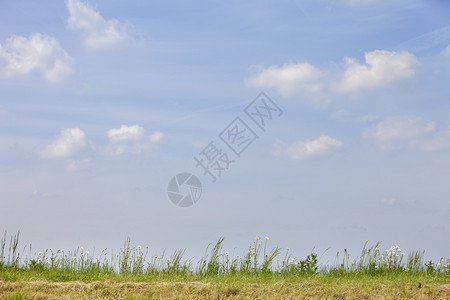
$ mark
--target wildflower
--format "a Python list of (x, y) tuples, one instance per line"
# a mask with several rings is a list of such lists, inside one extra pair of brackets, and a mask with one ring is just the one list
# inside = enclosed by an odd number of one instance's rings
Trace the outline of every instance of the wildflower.
[(159, 257), (155, 256), (155, 260), (156, 259)]
[(141, 249), (142, 247), (140, 245), (136, 248)]
[(260, 242), (258, 245), (262, 245)]
[(225, 255), (228, 255), (230, 253), (226, 252)]
[(147, 263), (150, 265), (153, 263), (151, 262)]
[(265, 239), (268, 240), (269, 240), (269, 237), (266, 236)]
[(257, 235), (256, 240), (259, 240), (259, 237)]
[(85, 254), (88, 255), (89, 253), (89, 251), (86, 251)]
[(80, 247), (80, 251), (83, 251), (85, 249), (82, 247)]
[(42, 256), (42, 253), (40, 252), (37, 254), (40, 256)]

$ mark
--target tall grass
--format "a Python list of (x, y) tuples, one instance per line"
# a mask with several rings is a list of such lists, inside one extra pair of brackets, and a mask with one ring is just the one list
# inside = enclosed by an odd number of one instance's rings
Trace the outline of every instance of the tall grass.
[[(129, 237), (125, 242), (122, 248), (115, 254), (104, 249), (97, 257), (80, 247), (74, 251), (68, 251), (61, 249), (54, 251), (49, 249), (33, 254), (30, 247), (24, 247), (22, 252), (19, 251), (19, 233), (10, 237), (9, 242), (5, 233), (0, 242), (0, 279), (13, 279), (42, 277), (57, 281), (111, 279), (124, 280), (132, 278), (142, 280), (169, 280), (173, 279), (200, 280), (207, 278), (229, 278), (243, 276), (251, 276), (261, 278), (298, 278), (308, 276), (321, 276), (366, 275), (370, 276), (404, 274), (435, 276), (450, 280), (450, 261), (443, 258), (437, 262), (424, 261), (424, 250), (405, 254), (397, 245), (381, 251), (380, 242), (369, 248), (366, 242), (360, 255), (352, 260), (346, 249), (342, 255), (338, 251), (334, 264), (319, 266), (319, 258), (313, 252), (303, 259), (294, 258), (289, 251), (276, 247), (269, 249), (267, 236), (264, 240), (256, 238), (241, 256), (232, 256), (223, 250), (223, 237), (216, 243), (207, 247), (204, 256), (196, 263), (184, 258), (185, 250), (178, 250), (166, 257), (165, 252), (160, 255), (149, 255), (149, 249), (138, 246), (132, 246)], [(25, 254), (27, 248), (29, 253)]]

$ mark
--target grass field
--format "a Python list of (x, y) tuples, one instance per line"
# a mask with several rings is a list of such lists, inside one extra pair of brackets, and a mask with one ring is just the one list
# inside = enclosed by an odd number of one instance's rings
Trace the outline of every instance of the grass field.
[(289, 251), (275, 247), (268, 248), (268, 238), (256, 238), (242, 255), (233, 257), (223, 249), (223, 239), (206, 249), (204, 257), (194, 263), (189, 259), (185, 259), (183, 250), (176, 251), (170, 255), (149, 255), (149, 249), (131, 245), (129, 238), (115, 255), (109, 253), (106, 249), (97, 257), (80, 247), (73, 252), (62, 249), (31, 253), (31, 246), (19, 249), (19, 233), (7, 239), (6, 233), (0, 242), (0, 297), (6, 299), (91, 298), (103, 299), (114, 298), (229, 298), (260, 299), (281, 298), (342, 299), (346, 298), (363, 299), (373, 298), (380, 299), (402, 298), (407, 299), (450, 299), (450, 261), (443, 258), (437, 262), (423, 260), (424, 252), (419, 251), (406, 254), (397, 246), (380, 250), (380, 243), (370, 247), (365, 246), (359, 256), (352, 260), (347, 252), (337, 254), (335, 264), (320, 266), (317, 254), (313, 253), (302, 259), (295, 258)]

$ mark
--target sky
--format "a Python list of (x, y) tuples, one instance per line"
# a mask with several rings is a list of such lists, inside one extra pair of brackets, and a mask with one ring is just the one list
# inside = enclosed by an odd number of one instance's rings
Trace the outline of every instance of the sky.
[[(450, 4), (446, 1), (405, 0), (177, 1), (108, 1), (104, 0), (30, 1), (0, 1), (0, 230), (12, 234), (20, 230), (22, 244), (32, 244), (33, 249), (118, 249), (129, 236), (133, 244), (151, 247), (151, 253), (186, 248), (188, 256), (201, 256), (206, 246), (224, 236), (226, 249), (240, 255), (257, 236), (270, 238), (270, 246), (288, 248), (300, 259), (311, 252), (326, 253), (323, 260), (332, 260), (336, 252), (346, 249), (356, 257), (367, 240), (371, 246), (380, 241), (385, 249), (397, 244), (405, 251), (425, 250), (428, 258), (450, 257), (450, 187)], [(168, 184), (175, 175), (186, 172), (195, 175), (203, 185), (200, 199), (191, 207), (178, 207), (169, 200)], [(235, 118), (252, 130), (255, 137), (238, 156), (220, 137), (229, 136)], [(245, 111), (263, 91), (268, 103), (280, 109), (266, 120), (264, 131)], [(220, 155), (222, 167), (226, 157), (230, 163), (220, 173), (212, 167), (216, 181), (193, 159), (204, 157), (213, 144)], [(185, 186), (179, 193), (189, 193)]]

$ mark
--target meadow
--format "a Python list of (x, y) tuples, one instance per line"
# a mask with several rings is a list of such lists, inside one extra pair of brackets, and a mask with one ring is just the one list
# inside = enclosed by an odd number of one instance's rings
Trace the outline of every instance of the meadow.
[(34, 254), (30, 245), (19, 248), (19, 233), (8, 238), (6, 234), (0, 240), (0, 297), (6, 299), (91, 298), (101, 299), (118, 298), (134, 299), (143, 298), (211, 298), (266, 299), (275, 298), (342, 299), (346, 298), (361, 299), (371, 298), (388, 299), (413, 298), (450, 299), (450, 260), (443, 258), (438, 261), (424, 260), (424, 251), (405, 253), (397, 245), (383, 250), (380, 243), (370, 246), (366, 244), (358, 257), (351, 259), (348, 252), (337, 253), (334, 263), (327, 265), (320, 265), (318, 254), (312, 252), (304, 258), (296, 258), (289, 250), (269, 246), (269, 237), (256, 237), (241, 255), (233, 256), (223, 249), (223, 238), (208, 246), (203, 257), (194, 262), (192, 258), (185, 258), (185, 250), (177, 250), (170, 254), (164, 252), (159, 255), (150, 252), (149, 247), (134, 246), (128, 238), (116, 253), (106, 249), (95, 255), (80, 247), (76, 250), (48, 249)]

